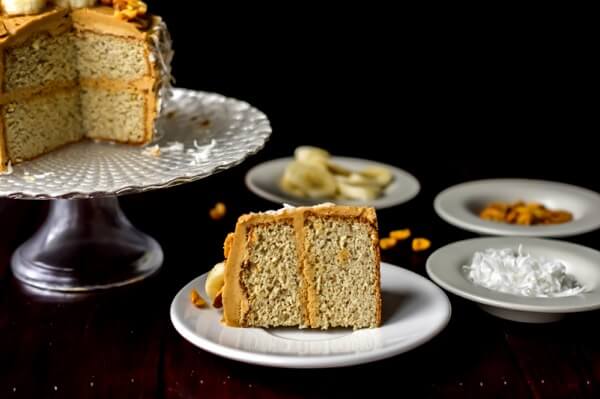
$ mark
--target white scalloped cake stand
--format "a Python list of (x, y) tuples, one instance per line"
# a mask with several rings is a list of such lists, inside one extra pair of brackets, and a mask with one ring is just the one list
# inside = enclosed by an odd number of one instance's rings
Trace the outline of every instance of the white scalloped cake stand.
[(132, 226), (119, 207), (117, 196), (170, 187), (198, 180), (239, 164), (248, 157), (263, 148), (271, 133), (271, 128), (267, 116), (246, 103), (214, 94), (174, 88), (173, 96), (157, 126), (159, 139), (152, 145), (158, 145), (161, 150), (158, 156), (151, 149), (105, 143), (82, 142), (68, 146), (32, 161), (16, 165), (11, 175), (0, 175), (0, 197), (24, 199), (51, 199), (50, 213), (45, 223), (35, 235), (15, 251), (11, 263), (15, 277), (27, 284), (40, 288), (57, 291), (87, 291), (125, 285), (144, 279), (159, 269), (164, 258), (160, 245), (153, 239)]

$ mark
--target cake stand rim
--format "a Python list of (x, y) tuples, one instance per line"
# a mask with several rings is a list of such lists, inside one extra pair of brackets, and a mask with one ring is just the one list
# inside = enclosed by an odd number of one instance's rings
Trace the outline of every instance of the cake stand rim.
[(232, 97), (227, 96), (214, 92), (190, 89), (179, 87), (174, 87), (172, 92), (205, 96), (215, 96), (225, 101), (232, 101), (247, 108), (261, 117), (261, 129), (255, 132), (256, 137), (259, 139), (255, 145), (238, 159), (231, 162), (224, 162), (216, 164), (205, 172), (188, 176), (182, 175), (157, 184), (139, 185), (130, 185), (119, 188), (112, 191), (72, 191), (56, 195), (46, 193), (34, 194), (28, 193), (24, 191), (18, 191), (7, 193), (0, 192), (0, 199), (35, 200), (76, 199), (89, 199), (110, 197), (141, 193), (169, 188), (194, 182), (211, 176), (237, 166), (241, 164), (250, 157), (256, 154), (264, 148), (270, 139), (272, 132), (272, 126), (270, 121), (266, 114), (256, 107), (245, 101)]

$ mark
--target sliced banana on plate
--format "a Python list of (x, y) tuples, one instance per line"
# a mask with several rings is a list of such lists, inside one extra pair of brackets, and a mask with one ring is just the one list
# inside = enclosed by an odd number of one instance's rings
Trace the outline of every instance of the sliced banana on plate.
[(205, 284), (205, 289), (212, 302), (214, 301), (217, 295), (222, 288), (224, 284), (224, 276), (225, 266), (224, 262), (220, 262), (213, 267), (208, 274)]
[(344, 198), (365, 201), (370, 201), (380, 196), (383, 188), (369, 180), (364, 178), (357, 174), (353, 174), (348, 177), (336, 176), (336, 182), (337, 180), (340, 195)]
[(317, 163), (326, 165), (331, 156), (326, 150), (317, 147), (307, 146), (301, 146), (296, 148), (294, 152), (294, 156), (297, 161), (307, 163)]
[(11, 15), (26, 15), (35, 14), (39, 13), (45, 9), (47, 1), (45, 0), (1, 0), (2, 9), (6, 14)]
[(377, 182), (380, 186), (384, 187), (389, 185), (393, 181), (393, 176), (392, 172), (388, 169), (384, 167), (380, 166), (369, 166), (358, 173), (363, 176), (367, 178), (371, 179)]
[(301, 146), (296, 148), (294, 154), (295, 160), (288, 164), (281, 179), (280, 184), (283, 191), (298, 197), (320, 199), (343, 198), (364, 201), (370, 201), (381, 196), (386, 188), (393, 180), (393, 173), (383, 166), (370, 166), (361, 171), (353, 171), (332, 161), (330, 153), (323, 149), (311, 146)]
[(335, 179), (325, 166), (315, 163), (308, 163), (297, 161), (292, 161), (286, 168), (281, 182), (282, 188), (289, 187), (295, 192), (303, 192), (305, 197), (314, 198), (324, 198), (333, 197), (337, 191), (337, 187)]

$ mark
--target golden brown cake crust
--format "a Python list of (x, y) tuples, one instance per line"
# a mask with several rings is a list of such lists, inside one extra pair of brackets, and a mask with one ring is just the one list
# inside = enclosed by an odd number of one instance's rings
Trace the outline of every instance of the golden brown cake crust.
[[(295, 229), (300, 267), (299, 273), (306, 282), (314, 281), (314, 269), (307, 263), (305, 254), (303, 226), (307, 216), (312, 215), (320, 217), (333, 217), (359, 219), (370, 226), (372, 237), (376, 238), (378, 230), (376, 214), (374, 208), (322, 205), (324, 206), (291, 208), (273, 212), (261, 213), (253, 213), (241, 216), (238, 220), (233, 235), (228, 235), (225, 244), (226, 261), (225, 266), (225, 283), (223, 291), (223, 319), (226, 325), (237, 327), (244, 327), (244, 317), (249, 310), (249, 305), (241, 284), (241, 273), (243, 261), (246, 256), (246, 239), (248, 231), (253, 225), (276, 223), (291, 219)], [(300, 299), (303, 315), (304, 324), (313, 328), (317, 327), (318, 300), (315, 287), (309, 284), (305, 287), (301, 286)], [(378, 265), (376, 269), (376, 284), (375, 288), (376, 302), (376, 325), (381, 325), (380, 269)], [(381, 263), (378, 240), (376, 239), (372, 241), (377, 264)]]

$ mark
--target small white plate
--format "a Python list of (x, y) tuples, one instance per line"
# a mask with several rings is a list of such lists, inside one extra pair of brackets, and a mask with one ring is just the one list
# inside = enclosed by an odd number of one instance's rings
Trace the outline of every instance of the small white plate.
[(382, 262), (381, 273), (383, 310), (381, 327), (354, 331), (350, 329), (315, 330), (290, 328), (263, 329), (259, 328), (234, 328), (225, 326), (220, 322), (222, 311), (212, 308), (197, 309), (189, 300), (190, 289), (195, 288), (204, 298), (208, 297), (204, 290), (205, 274), (188, 283), (174, 298), (170, 312), (173, 325), (182, 336), (196, 346), (217, 355), (247, 363), (286, 368), (319, 368), (342, 367), (370, 362), (390, 357), (405, 352), (426, 342), (439, 333), (448, 323), (451, 313), (450, 303), (445, 293), (429, 280), (407, 270)]
[[(460, 184), (449, 188), (438, 194), (434, 202), (434, 207), (438, 215), (447, 222), (463, 229), (484, 234), (499, 235), (545, 237), (557, 237), (573, 235), (589, 232), (600, 227), (600, 195), (595, 192), (575, 186), (561, 183), (537, 180), (517, 179), (494, 179), (476, 181)], [(567, 223), (552, 225), (522, 226), (484, 220), (477, 215), (488, 204), (492, 202), (514, 202), (519, 201), (543, 203), (547, 208), (565, 210), (573, 213), (573, 220)]]
[(307, 206), (319, 204), (325, 202), (334, 202), (341, 205), (365, 205), (380, 209), (386, 208), (398, 205), (408, 201), (415, 197), (420, 192), (420, 185), (417, 179), (409, 173), (393, 166), (363, 159), (342, 157), (332, 157), (333, 162), (354, 171), (359, 171), (369, 166), (381, 166), (390, 170), (394, 176), (394, 180), (386, 189), (381, 197), (367, 202), (353, 200), (311, 199), (299, 198), (287, 193), (281, 189), (279, 183), (287, 165), (295, 159), (291, 157), (272, 160), (258, 165), (247, 173), (245, 181), (248, 188), (260, 197), (280, 204), (285, 203), (296, 206)]
[[(486, 311), (498, 317), (514, 321), (540, 323), (559, 320), (567, 313), (588, 311), (600, 308), (600, 252), (583, 246), (561, 241), (519, 237), (496, 237), (492, 238), (479, 238), (461, 241), (446, 246), (435, 251), (427, 260), (426, 270), (432, 280), (448, 291), (477, 303)], [(572, 296), (553, 298), (536, 298), (498, 292), (472, 283), (462, 270), (462, 266), (470, 264), (474, 253), (490, 248), (518, 248), (519, 244), (523, 244), (523, 250), (533, 256), (557, 259), (563, 262), (567, 268), (567, 273), (572, 275), (587, 289), (584, 293)]]

